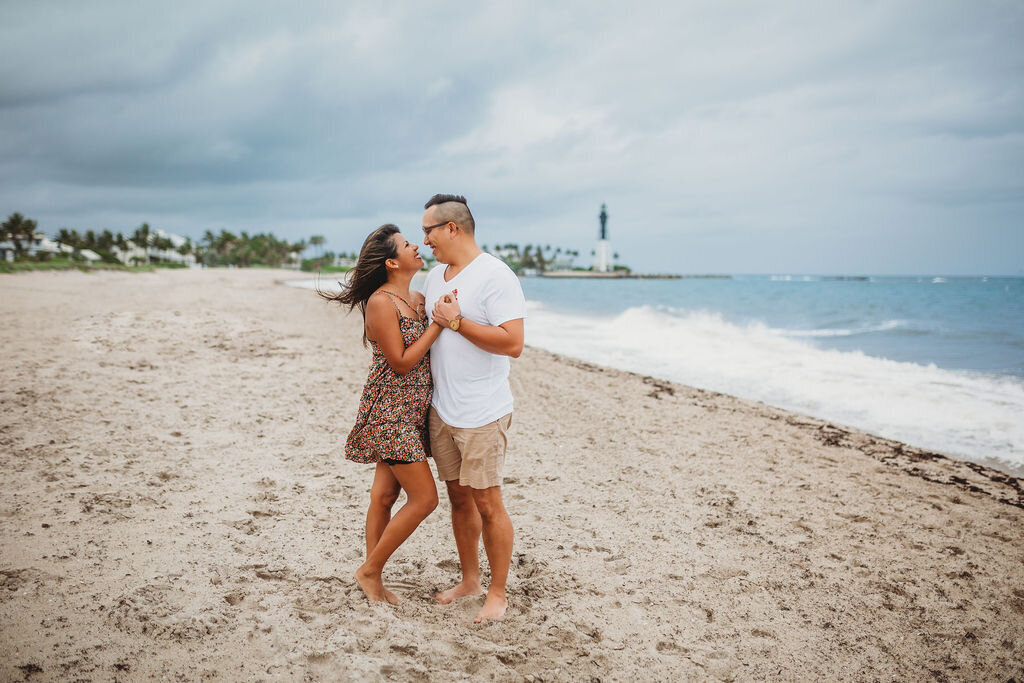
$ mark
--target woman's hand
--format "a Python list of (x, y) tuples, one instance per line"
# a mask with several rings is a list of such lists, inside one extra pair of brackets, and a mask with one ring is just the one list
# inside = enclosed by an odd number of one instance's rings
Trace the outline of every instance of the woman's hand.
[(400, 375), (405, 375), (419, 363), (443, 329), (430, 325), (418, 340), (406, 348), (398, 319), (398, 314), (393, 304), (387, 300), (385, 295), (378, 296), (374, 295), (367, 302), (365, 325), (368, 338), (376, 342), (392, 370)]
[(439, 322), (443, 327), (447, 327), (450, 321), (460, 315), (461, 309), (456, 298), (451, 294), (445, 294), (437, 300), (431, 316), (435, 322)]

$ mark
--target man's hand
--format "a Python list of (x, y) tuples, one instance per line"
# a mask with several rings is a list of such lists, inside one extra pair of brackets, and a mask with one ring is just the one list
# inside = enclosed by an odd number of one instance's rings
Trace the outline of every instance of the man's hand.
[(451, 294), (446, 294), (439, 298), (436, 303), (432, 313), (433, 320), (446, 327), (447, 327), (449, 322), (461, 313), (461, 309), (455, 297)]

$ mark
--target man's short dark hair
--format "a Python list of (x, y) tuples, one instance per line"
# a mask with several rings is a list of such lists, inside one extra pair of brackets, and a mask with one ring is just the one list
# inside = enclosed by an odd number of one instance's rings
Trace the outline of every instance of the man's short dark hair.
[(475, 233), (475, 222), (464, 196), (449, 194), (434, 194), (424, 206), (424, 211), (432, 206), (437, 206), (436, 214), (439, 219), (454, 222), (471, 235)]
[(424, 206), (424, 211), (432, 206), (450, 202), (457, 202), (468, 206), (466, 198), (460, 195), (446, 194), (434, 194)]

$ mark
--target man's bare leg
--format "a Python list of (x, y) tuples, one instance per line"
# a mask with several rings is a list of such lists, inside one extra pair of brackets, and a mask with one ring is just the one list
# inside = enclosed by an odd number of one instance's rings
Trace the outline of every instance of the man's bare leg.
[(503, 618), (507, 608), (506, 586), (514, 542), (514, 530), (509, 516), (503, 504), (500, 485), (486, 489), (473, 490), (473, 497), (482, 520), (482, 528), (483, 540), (491, 571), (491, 581), (484, 604), (474, 620), (474, 623)]
[(458, 598), (477, 595), (483, 592), (480, 582), (479, 559), (478, 550), (482, 527), (481, 517), (473, 497), (473, 489), (460, 485), (457, 480), (446, 481), (451, 508), (452, 525), (460, 562), (462, 579), (460, 583), (451, 588), (436, 594), (435, 598), (439, 604), (447, 604)]

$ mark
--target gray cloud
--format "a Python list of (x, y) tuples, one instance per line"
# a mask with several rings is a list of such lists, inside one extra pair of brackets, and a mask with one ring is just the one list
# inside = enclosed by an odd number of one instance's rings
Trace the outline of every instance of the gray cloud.
[(1024, 58), (1015, 41), (1024, 28), (1024, 9), (1013, 3), (645, 3), (603, 8), (581, 3), (460, 8), (457, 4), (349, 3), (313, 8), (268, 3), (5, 3), (0, 11), (0, 204), (39, 219), (43, 229), (107, 227), (128, 232), (142, 221), (198, 237), (205, 229), (266, 230), (294, 239), (320, 231), (334, 249), (352, 250), (377, 222), (396, 221), (414, 234), (423, 200), (435, 191), (459, 191), (470, 197), (486, 242), (545, 242), (589, 251), (601, 202), (609, 202), (613, 245), (631, 265), (656, 271), (1020, 273), (1024, 181)]

